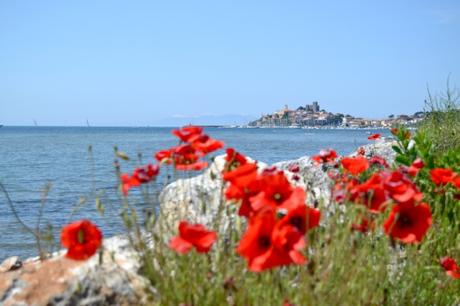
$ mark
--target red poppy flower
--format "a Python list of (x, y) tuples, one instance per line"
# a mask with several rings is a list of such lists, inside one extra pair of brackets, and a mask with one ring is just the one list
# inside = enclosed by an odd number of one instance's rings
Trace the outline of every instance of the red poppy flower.
[(415, 168), (421, 169), (425, 166), (424, 162), (419, 158), (417, 158), (412, 164), (412, 166), (417, 167)]
[(146, 183), (154, 179), (159, 173), (159, 167), (160, 166), (156, 165), (149, 164), (144, 166), (136, 168), (133, 173), (133, 177), (142, 184), (142, 183)]
[(331, 149), (327, 149), (325, 150), (321, 150), (318, 155), (313, 156), (312, 159), (318, 163), (327, 163), (332, 162), (338, 157), (337, 152)]
[(300, 265), (305, 263), (308, 261), (300, 251), (305, 248), (306, 244), (305, 242), (304, 235), (299, 231), (297, 227), (291, 225), (283, 226), (281, 222), (278, 222), (273, 232), (272, 238), (273, 244), (272, 255), (272, 259), (276, 259), (271, 263), (275, 262), (279, 265), (283, 265), (296, 264)]
[(454, 186), (458, 189), (460, 189), (460, 176), (457, 176), (453, 181)]
[(393, 135), (397, 136), (398, 132), (399, 134), (399, 129), (397, 128), (391, 128), (391, 130), (390, 130)]
[(419, 158), (415, 160), (408, 169), (407, 172), (410, 176), (415, 177), (421, 169), (425, 166), (423, 162), (420, 158)]
[(291, 303), (290, 304), (289, 299), (285, 298), (287, 299), (284, 299), (283, 304), (283, 306), (294, 306), (296, 305)]
[(257, 165), (253, 163), (247, 163), (243, 165), (238, 167), (234, 170), (224, 173), (223, 177), (224, 181), (230, 182), (225, 191), (225, 195), (228, 200), (241, 200), (241, 202), (238, 214), (241, 216), (249, 217), (253, 212), (249, 199), (255, 195), (259, 192), (260, 187), (257, 170)]
[(162, 150), (155, 153), (155, 156), (154, 156), (157, 161), (163, 163), (170, 164), (172, 163), (172, 159), (173, 149), (168, 149), (170, 150)]
[[(231, 171), (226, 172), (223, 176), (223, 181), (228, 181), (234, 183), (239, 181), (243, 178), (246, 180), (245, 176), (250, 175), (252, 179), (252, 177), (257, 174), (257, 168), (258, 170), (257, 164), (253, 163), (247, 163), (245, 164), (240, 166)], [(245, 184), (238, 184), (241, 185), (247, 185)]]
[(185, 144), (179, 146), (174, 149), (172, 157), (174, 161), (174, 165), (177, 170), (186, 171), (192, 171), (190, 170), (198, 171), (203, 169), (207, 167), (208, 163), (199, 159), (200, 158), (197, 154), (196, 150), (189, 144)]
[(226, 172), (223, 176), (224, 181), (226, 181), (230, 183), (226, 191), (227, 199), (241, 199), (245, 196), (249, 194), (254, 195), (253, 192), (258, 192), (255, 187), (258, 185), (257, 182), (258, 180), (257, 165), (252, 163), (248, 163), (241, 166), (232, 171)]
[(227, 148), (225, 157), (226, 163), (224, 171), (223, 170), (224, 173), (230, 171), (234, 170), (240, 166), (241, 166), (247, 163), (247, 158), (243, 155), (236, 151), (232, 148)]
[(306, 199), (305, 191), (299, 187), (294, 189), (290, 197), (284, 201), (282, 205), (278, 207), (277, 211), (279, 215), (283, 215), (282, 216), (277, 225), (279, 227), (288, 226), (292, 226), (298, 230), (303, 236), (308, 230), (318, 226), (321, 216), (320, 211), (314, 208), (308, 207), (305, 203), (305, 197)]
[(366, 152), (364, 147), (360, 147), (357, 151), (357, 154), (363, 156), (365, 156)]
[(431, 179), (437, 186), (441, 185), (445, 185), (452, 182), (455, 179), (456, 175), (452, 170), (453, 169), (435, 168), (437, 169), (433, 169), (430, 171)]
[(432, 217), (429, 205), (425, 203), (422, 203), (418, 205), (414, 205), (413, 203), (406, 203), (402, 204), (398, 204), (394, 205), (387, 220), (384, 222), (383, 226), (385, 233), (395, 239), (399, 240), (404, 243), (417, 243), (421, 241), (432, 223)]
[(202, 134), (200, 135), (195, 135), (189, 138), (189, 141), (195, 149), (199, 151), (204, 154), (207, 154), (218, 150), (224, 147), (224, 143), (221, 141), (212, 138), (207, 135)]
[(305, 258), (299, 251), (305, 244), (303, 237), (299, 231), (294, 226), (285, 226), (275, 230), (277, 221), (273, 210), (268, 209), (262, 211), (250, 220), (248, 228), (239, 243), (237, 250), (239, 255), (247, 259), (249, 270), (257, 272), (283, 265), (294, 264), (302, 264), (306, 262)]
[(369, 230), (373, 230), (375, 226), (375, 223), (367, 218), (362, 218), (360, 222), (361, 223), (353, 223), (351, 227), (353, 231), (358, 231), (363, 233), (367, 233)]
[(366, 139), (371, 140), (376, 140), (380, 138), (381, 138), (381, 134), (375, 133), (377, 134), (373, 134), (367, 137), (369, 138)]
[(175, 168), (178, 170), (183, 171), (199, 171), (204, 169), (208, 166), (208, 162), (204, 161), (195, 160), (191, 158), (189, 156), (187, 161), (184, 162), (184, 164), (176, 164)]
[(129, 190), (134, 186), (138, 186), (139, 185), (134, 185), (138, 183), (138, 182), (134, 180), (131, 180), (131, 176), (129, 174), (125, 173), (124, 173), (120, 175), (121, 184), (121, 188), (122, 192), (125, 196), (128, 195)]
[(232, 184), (225, 190), (225, 195), (228, 200), (236, 200), (240, 201), (239, 205), (240, 205), (238, 212), (238, 216), (248, 217), (252, 216), (254, 212), (250, 200), (251, 197), (258, 193), (250, 187), (242, 189)]
[(199, 253), (207, 253), (215, 242), (217, 238), (217, 234), (213, 231), (207, 230), (203, 225), (199, 224), (190, 224), (186, 221), (181, 221), (178, 227), (179, 235), (171, 239), (169, 247), (179, 253), (183, 254), (189, 252), (193, 246)]
[(267, 206), (273, 208), (279, 206), (287, 199), (292, 195), (293, 189), (290, 183), (285, 176), (283, 171), (277, 171), (273, 173), (268, 173), (264, 172), (260, 179), (260, 193), (251, 199), (252, 208), (257, 211)]
[[(237, 250), (238, 254), (248, 260), (250, 268), (254, 270), (255, 266), (251, 268), (253, 261), (267, 254), (272, 248), (272, 233), (276, 223), (275, 215), (271, 211), (267, 210), (260, 213), (255, 217), (251, 218), (248, 228), (239, 243)], [(261, 270), (259, 266), (257, 270)]]
[(180, 140), (184, 142), (188, 142), (192, 137), (202, 134), (203, 130), (202, 128), (197, 126), (189, 125), (190, 126), (185, 126), (179, 129), (173, 130), (172, 133), (173, 135), (177, 136)]
[(394, 171), (390, 173), (381, 173), (384, 177), (384, 185), (385, 189), (389, 194), (391, 198), (400, 203), (404, 203), (409, 202), (413, 203), (421, 201), (423, 197), (423, 195), (418, 189), (416, 185), (410, 180), (400, 171)]
[(441, 266), (443, 267), (446, 272), (446, 274), (455, 279), (460, 279), (460, 269), (454, 259), (450, 257), (442, 257), (440, 261)]
[(156, 165), (149, 164), (142, 167), (136, 168), (131, 176), (127, 174), (122, 174), (120, 177), (122, 185), (122, 191), (124, 195), (127, 195), (129, 190), (133, 187), (138, 186), (143, 183), (146, 183), (154, 179), (158, 175), (159, 171), (159, 167), (160, 166)]
[(62, 229), (61, 236), (61, 242), (62, 246), (68, 249), (66, 255), (66, 257), (76, 260), (85, 260), (95, 254), (97, 250), (101, 245), (102, 241), (102, 234), (98, 227), (87, 220), (82, 220), (67, 225)]
[(356, 187), (359, 183), (359, 182), (356, 178), (347, 176), (348, 175), (340, 175), (334, 179), (335, 183), (332, 191), (334, 199), (337, 203), (343, 203), (351, 194), (351, 190)]
[(378, 213), (384, 210), (386, 206), (385, 204), (388, 199), (386, 195), (381, 176), (377, 173), (375, 173), (365, 182), (361, 184), (357, 185), (351, 189), (350, 194), (350, 200), (360, 204), (364, 205), (368, 208), (370, 212), (374, 213)]
[(369, 168), (369, 162), (366, 158), (361, 156), (356, 156), (358, 157), (346, 157), (341, 160), (341, 163), (345, 170), (349, 172), (349, 173), (353, 175), (357, 175), (365, 171)]

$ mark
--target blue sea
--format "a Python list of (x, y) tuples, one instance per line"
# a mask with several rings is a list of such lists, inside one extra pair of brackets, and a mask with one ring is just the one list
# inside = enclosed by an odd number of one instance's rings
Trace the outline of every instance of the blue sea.
[[(131, 161), (121, 161), (121, 170), (128, 173), (137, 165), (139, 154), (144, 163), (153, 161), (152, 153), (176, 145), (177, 141), (171, 134), (171, 128), (87, 127), (13, 127), (5, 126), (0, 129), (0, 182), (5, 186), (20, 217), (29, 227), (36, 228), (40, 207), (44, 203), (42, 226), (53, 225), (57, 245), (59, 241), (59, 230), (62, 225), (81, 218), (89, 218), (101, 227), (106, 237), (123, 232), (119, 214), (120, 200), (117, 190), (117, 180), (114, 169), (114, 146), (131, 156)], [(389, 136), (388, 130), (285, 129), (206, 128), (206, 132), (213, 137), (224, 141), (227, 145), (257, 160), (270, 163), (316, 154), (322, 148), (333, 148), (341, 154), (348, 154), (360, 146), (370, 143), (367, 139), (368, 134), (377, 132)], [(33, 237), (20, 226), (7, 205), (5, 195), (0, 192), (0, 261), (6, 257), (16, 255), (24, 258), (37, 255)], [(95, 201), (97, 193), (106, 210), (102, 217), (97, 211)], [(51, 187), (44, 202), (42, 194), (44, 188), (49, 183)], [(93, 154), (88, 153), (91, 145)]]

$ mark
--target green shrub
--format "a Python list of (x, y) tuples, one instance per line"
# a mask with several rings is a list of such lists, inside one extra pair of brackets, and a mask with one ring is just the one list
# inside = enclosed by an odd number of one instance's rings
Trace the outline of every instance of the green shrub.
[(433, 143), (433, 148), (436, 153), (445, 152), (450, 149), (460, 148), (460, 91), (455, 89), (453, 90), (448, 86), (445, 94), (439, 94), (434, 96), (429, 92), (425, 105), (426, 117), (421, 123), (418, 130), (426, 135)]

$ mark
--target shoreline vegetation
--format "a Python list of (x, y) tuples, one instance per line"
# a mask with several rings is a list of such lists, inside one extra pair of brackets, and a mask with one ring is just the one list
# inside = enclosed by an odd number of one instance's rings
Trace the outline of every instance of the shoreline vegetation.
[[(189, 125), (172, 131), (178, 145), (154, 153), (150, 162), (137, 160), (116, 147), (114, 167), (121, 203), (119, 211), (127, 232), (122, 238), (104, 240), (102, 231), (90, 220), (74, 220), (62, 228), (58, 236), (40, 225), (41, 209), (37, 211), (37, 227), (30, 227), (21, 220), (20, 211), (14, 216), (36, 239), (39, 259), (22, 263), (14, 258), (2, 264), (0, 272), (0, 301), (12, 304), (60, 304), (215, 305), (460, 305), (460, 173), (459, 110), (456, 96), (449, 92), (445, 97), (430, 97), (431, 111), (414, 132), (402, 125), (390, 127), (393, 139), (384, 139), (377, 132), (368, 136), (369, 145), (358, 149), (351, 156), (340, 156), (331, 148), (325, 148), (316, 155), (270, 165), (259, 162), (205, 133), (201, 127)], [(102, 216), (108, 204), (96, 197), (94, 204)], [(167, 181), (157, 190), (159, 173), (166, 173)], [(142, 193), (142, 202), (136, 201), (130, 195), (134, 189)], [(66, 250), (52, 254), (58, 240)], [(225, 156), (213, 156), (214, 151), (226, 148)], [(3, 190), (9, 205), (15, 211), (7, 190)]]

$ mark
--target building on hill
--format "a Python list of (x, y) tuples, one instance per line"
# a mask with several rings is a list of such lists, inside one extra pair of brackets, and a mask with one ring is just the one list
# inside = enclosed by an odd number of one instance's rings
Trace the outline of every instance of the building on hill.
[(305, 110), (308, 112), (312, 112), (315, 113), (320, 111), (320, 107), (318, 102), (316, 101), (315, 100), (312, 104), (308, 104), (305, 106)]
[(249, 123), (249, 126), (268, 127), (290, 127), (313, 126), (317, 126), (340, 125), (342, 122), (343, 115), (330, 113), (320, 109), (320, 105), (316, 100), (310, 104), (305, 105), (305, 107), (301, 106), (294, 110), (289, 109), (288, 104), (282, 109), (271, 114), (266, 115), (262, 115), (260, 119)]
[(305, 106), (301, 106), (294, 110), (289, 109), (288, 104), (282, 109), (271, 114), (264, 114), (257, 120), (250, 122), (247, 126), (258, 127), (323, 127), (338, 126), (355, 128), (376, 127), (390, 127), (397, 124), (412, 125), (422, 120), (425, 114), (421, 111), (412, 116), (402, 115), (396, 116), (392, 115), (387, 119), (369, 119), (359, 118), (346, 114), (328, 112), (320, 108), (319, 102), (315, 101), (310, 104), (306, 104)]

